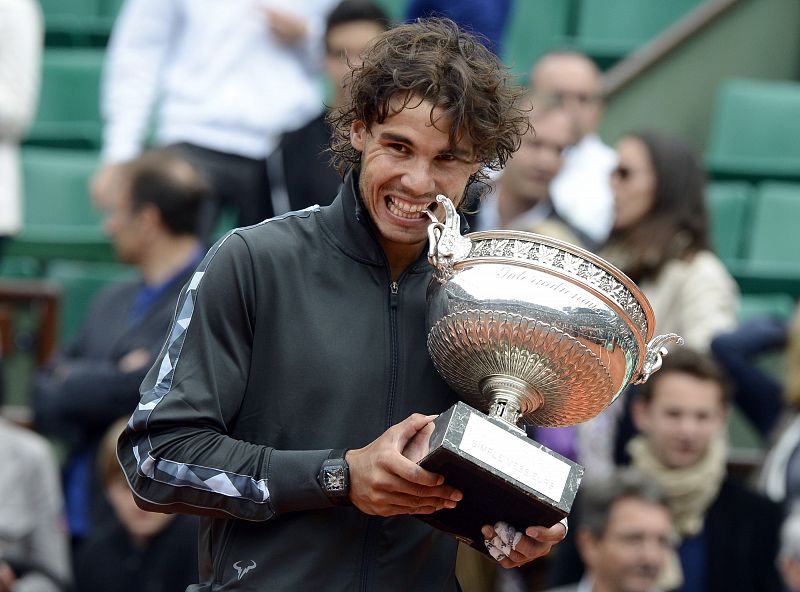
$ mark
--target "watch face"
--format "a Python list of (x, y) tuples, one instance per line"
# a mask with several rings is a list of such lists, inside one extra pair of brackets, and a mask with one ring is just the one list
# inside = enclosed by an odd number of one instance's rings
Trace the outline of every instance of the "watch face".
[(324, 471), (324, 479), (325, 489), (330, 492), (344, 491), (347, 485), (344, 467), (339, 466), (337, 467), (326, 467)]

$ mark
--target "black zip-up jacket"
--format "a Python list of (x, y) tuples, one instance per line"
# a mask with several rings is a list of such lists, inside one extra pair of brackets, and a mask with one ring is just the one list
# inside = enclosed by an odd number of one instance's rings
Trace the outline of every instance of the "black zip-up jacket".
[(410, 516), (383, 518), (367, 516), (353, 507), (333, 507), (316, 482), (320, 466), (332, 449), (362, 447), (413, 412), (439, 413), (456, 401), (433, 367), (426, 350), (425, 293), (432, 272), (423, 255), (394, 283), (373, 225), (356, 192), (357, 180), (351, 175), (333, 204), (296, 212), (230, 233), (212, 248), (180, 296), (172, 329), (157, 361), (142, 385), (140, 403), (119, 443), (118, 455), (140, 504), (151, 509), (200, 514), (200, 585), (188, 588), (195, 591), (226, 590), (426, 591), (455, 590), (455, 540)]

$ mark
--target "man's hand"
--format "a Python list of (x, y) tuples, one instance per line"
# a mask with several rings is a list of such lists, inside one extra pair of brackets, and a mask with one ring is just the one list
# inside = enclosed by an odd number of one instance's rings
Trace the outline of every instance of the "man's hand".
[(548, 554), (553, 546), (563, 540), (567, 531), (566, 526), (560, 522), (548, 528), (536, 526), (527, 527), (524, 534), (517, 532), (506, 524), (499, 521), (494, 527), (487, 525), (482, 528), (482, 533), (486, 541), (487, 549), (500, 565), (506, 568), (518, 567), (533, 560)]
[[(453, 508), (462, 497), (462, 493), (445, 484), (442, 476), (425, 470), (403, 454), (409, 442), (420, 432), (431, 433), (433, 416), (414, 414), (389, 429), (366, 447), (347, 451), (346, 458), (349, 466), (351, 487), (350, 498), (353, 504), (362, 511), (368, 514), (387, 516), (403, 514), (429, 514), (444, 508)], [(417, 456), (419, 447), (414, 444), (407, 452)]]
[(14, 589), (16, 581), (16, 577), (14, 572), (6, 562), (0, 560), (0, 592), (10, 592)]
[(293, 45), (298, 44), (304, 41), (308, 33), (305, 22), (297, 16), (285, 11), (276, 10), (272, 8), (265, 8), (264, 11), (270, 31), (285, 45)]
[(129, 352), (118, 361), (118, 367), (122, 372), (129, 373), (137, 371), (145, 367), (150, 366), (153, 362), (151, 355), (148, 351), (143, 348), (138, 348)]

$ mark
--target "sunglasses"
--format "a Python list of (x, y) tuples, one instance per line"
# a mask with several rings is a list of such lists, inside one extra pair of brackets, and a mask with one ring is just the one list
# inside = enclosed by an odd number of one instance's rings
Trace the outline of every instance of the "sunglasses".
[(617, 178), (622, 181), (628, 180), (631, 176), (633, 172), (629, 167), (623, 166), (621, 165), (614, 168), (611, 173), (612, 176)]
[(581, 105), (589, 105), (601, 102), (602, 95), (595, 93), (583, 93), (579, 92), (575, 93), (565, 92), (560, 92), (556, 91), (556, 92), (551, 93), (551, 97), (558, 103), (562, 105), (568, 101), (574, 101)]

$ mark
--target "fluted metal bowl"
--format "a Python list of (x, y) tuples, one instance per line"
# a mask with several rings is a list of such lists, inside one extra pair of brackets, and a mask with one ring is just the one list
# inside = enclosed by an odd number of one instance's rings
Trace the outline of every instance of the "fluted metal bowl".
[(522, 231), (484, 231), (461, 237), (457, 213), (450, 200), (443, 196), (436, 198), (445, 206), (446, 220), (429, 226), (430, 244), (429, 258), (436, 270), (428, 290), (428, 348), (435, 367), (455, 391), (476, 408), (514, 424), (526, 423), (547, 426), (566, 426), (593, 418), (615, 400), (629, 383), (642, 382), (660, 367), (664, 342), (681, 340), (674, 333), (653, 338), (655, 320), (650, 304), (632, 280), (605, 260), (573, 244)]

